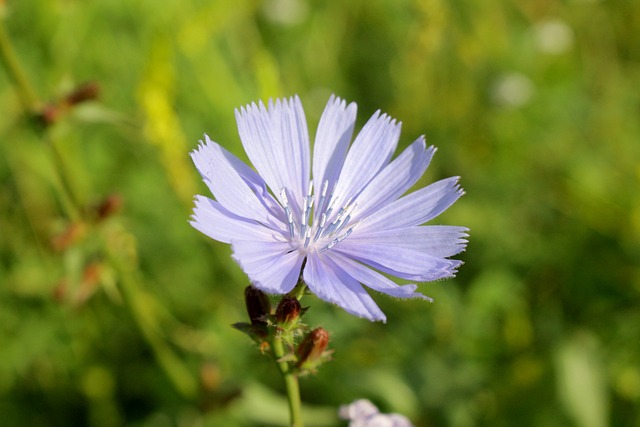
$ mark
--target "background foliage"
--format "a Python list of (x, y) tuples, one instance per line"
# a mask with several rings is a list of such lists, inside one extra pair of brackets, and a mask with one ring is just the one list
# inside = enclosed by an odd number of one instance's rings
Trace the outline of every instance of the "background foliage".
[[(0, 410), (6, 426), (219, 426), (284, 425), (286, 418), (281, 382), (267, 358), (259, 355), (247, 338), (228, 326), (245, 317), (241, 293), (247, 279), (230, 258), (230, 249), (199, 234), (187, 224), (194, 193), (208, 194), (187, 157), (205, 132), (243, 158), (232, 110), (253, 100), (300, 94), (312, 131), (331, 92), (358, 103), (360, 125), (378, 108), (403, 121), (403, 146), (423, 133), (440, 150), (422, 183), (458, 174), (468, 194), (436, 222), (471, 227), (471, 238), (458, 279), (421, 285), (435, 303), (375, 297), (388, 315), (388, 324), (369, 323), (309, 296), (307, 322), (331, 330), (335, 360), (301, 384), (311, 426), (341, 425), (334, 413), (339, 405), (367, 396), (384, 410), (405, 413), (419, 426), (640, 426), (640, 247), (640, 120), (640, 3), (628, 0), (585, 1), (355, 0), (345, 2), (290, 0), (6, 1), (1, 4), (3, 25), (36, 96), (23, 102), (8, 73), (0, 73)], [(99, 98), (64, 110), (51, 126), (36, 124), (32, 115), (88, 80), (100, 86)]]

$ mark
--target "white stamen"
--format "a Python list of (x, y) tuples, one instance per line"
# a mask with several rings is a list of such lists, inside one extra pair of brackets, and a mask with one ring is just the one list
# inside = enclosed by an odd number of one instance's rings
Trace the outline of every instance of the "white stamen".
[(287, 189), (283, 187), (280, 193), (280, 203), (286, 213), (290, 240), (301, 248), (308, 249), (310, 244), (320, 241), (324, 244), (317, 252), (321, 253), (329, 250), (347, 238), (358, 224), (351, 226), (350, 222), (357, 203), (352, 203), (353, 198), (349, 198), (342, 206), (338, 205), (340, 197), (334, 197), (333, 191), (328, 198), (329, 183), (326, 179), (323, 184), (319, 199), (313, 193), (313, 181), (309, 182), (308, 191), (301, 204), (295, 203), (295, 214), (289, 202)]
[(281, 197), (284, 209), (287, 216), (288, 226), (290, 237), (292, 240), (295, 235), (295, 230), (293, 218), (293, 214), (289, 205), (286, 193), (284, 186), (281, 191)]
[(318, 249), (318, 253), (321, 253), (326, 251), (332, 248), (339, 243), (346, 239), (353, 231), (353, 229), (361, 222), (359, 222), (353, 227), (349, 229), (343, 234), (337, 238), (334, 239), (328, 244), (319, 250)]
[(301, 220), (300, 237), (303, 238), (306, 232), (307, 226), (307, 207), (309, 199), (309, 196), (305, 196), (303, 200), (303, 211), (301, 214)]
[(347, 206), (346, 208), (342, 207), (339, 211), (334, 220), (324, 231), (322, 236), (326, 236), (330, 234), (330, 233), (334, 233), (342, 224), (342, 219), (344, 218), (346, 211), (350, 208)]
[(307, 228), (305, 235), (304, 248), (307, 248), (309, 244), (311, 237), (311, 228)]
[(292, 240), (295, 234), (294, 225), (293, 214), (288, 205), (285, 209), (287, 215), (289, 232), (290, 233), (290, 237)]
[(323, 213), (321, 217), (321, 218), (320, 222), (319, 227), (322, 228), (325, 226), (327, 218), (327, 214), (325, 213)]
[(336, 240), (333, 240), (333, 241), (319, 250), (318, 249), (318, 253), (322, 253), (330, 249), (337, 244)]
[(307, 205), (309, 202), (309, 196), (304, 196), (302, 200), (302, 217), (300, 218), (303, 223), (305, 223), (307, 222), (305, 213), (307, 212)]
[(324, 226), (326, 222), (327, 217), (326, 213), (322, 213), (320, 221), (318, 228), (314, 237), (314, 242), (316, 242), (320, 236), (323, 230)]
[(326, 195), (328, 188), (328, 180), (325, 180), (322, 187), (320, 199), (319, 198), (316, 214), (323, 211), (324, 205), (324, 203), (326, 199)]
[(345, 239), (353, 232), (353, 228), (349, 229), (342, 235), (336, 239), (336, 243), (342, 242)]
[(307, 224), (310, 222), (308, 222), (310, 218), (310, 213), (312, 209), (315, 198), (315, 196), (314, 195), (310, 195), (306, 203), (305, 214), (306, 218), (306, 222)]
[[(323, 222), (323, 227), (330, 218), (333, 210), (333, 208), (329, 208), (323, 215), (325, 216), (325, 220)], [(323, 234), (324, 236), (324, 232), (323, 230)]]
[(341, 224), (336, 226), (334, 233), (339, 233), (349, 222), (350, 221), (352, 212), (353, 212), (357, 205), (357, 202), (352, 205), (349, 206), (345, 211), (346, 216), (345, 217)]

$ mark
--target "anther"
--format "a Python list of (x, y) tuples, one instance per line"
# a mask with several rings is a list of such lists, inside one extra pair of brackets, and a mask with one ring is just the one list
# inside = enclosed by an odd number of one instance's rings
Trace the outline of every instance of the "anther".
[(324, 207), (324, 203), (326, 199), (326, 196), (328, 188), (328, 180), (325, 180), (323, 184), (319, 201), (318, 200), (317, 212), (322, 212), (322, 211)]
[(307, 194), (310, 197), (313, 193), (313, 182), (311, 179), (309, 186), (309, 188)]
[(330, 249), (338, 243), (336, 242), (338, 241), (334, 240), (319, 250), (318, 249), (318, 253), (322, 253)]
[(326, 222), (327, 217), (326, 213), (322, 213), (319, 224), (318, 228), (314, 237), (314, 242), (316, 242), (320, 236), (323, 230), (324, 226)]
[(334, 220), (324, 231), (322, 235), (322, 236), (326, 236), (335, 231), (339, 226), (346, 210), (343, 206), (339, 211)]
[[(355, 226), (350, 228), (344, 233), (337, 238), (333, 239), (330, 243), (326, 245), (317, 252), (321, 253), (333, 248), (336, 245), (344, 240), (352, 233)], [(355, 224), (358, 225), (359, 223)]]
[(351, 218), (351, 215), (357, 205), (357, 202), (352, 205), (348, 207), (345, 211), (346, 216), (345, 217), (341, 224), (337, 225), (334, 232), (337, 233), (345, 227), (349, 222)]
[(293, 240), (295, 233), (293, 217), (293, 214), (289, 205), (286, 193), (285, 188), (283, 187), (280, 194), (285, 212), (287, 216), (288, 225), (290, 237)]
[(300, 238), (303, 238), (306, 232), (307, 226), (307, 207), (309, 199), (309, 196), (305, 196), (303, 200), (303, 210), (301, 213), (301, 221), (300, 234)]
[(342, 242), (344, 240), (353, 232), (353, 228), (350, 228), (342, 235), (336, 239), (336, 243)]
[(295, 233), (294, 232), (294, 225), (293, 214), (288, 205), (285, 209), (287, 215), (289, 232), (290, 234), (290, 238), (294, 239), (293, 238)]
[(305, 235), (304, 248), (306, 249), (308, 246), (311, 239), (311, 228), (307, 228)]

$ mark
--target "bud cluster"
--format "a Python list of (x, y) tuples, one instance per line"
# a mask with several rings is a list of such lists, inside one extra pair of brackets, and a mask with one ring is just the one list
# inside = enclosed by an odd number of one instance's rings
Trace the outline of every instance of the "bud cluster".
[[(270, 351), (279, 363), (283, 362), (289, 364), (291, 369), (299, 375), (315, 372), (320, 365), (330, 359), (331, 351), (327, 349), (329, 341), (329, 334), (325, 329), (318, 327), (310, 331), (308, 327), (301, 322), (301, 318), (305, 313), (308, 307), (302, 307), (297, 297), (290, 295), (286, 295), (279, 301), (274, 312), (268, 295), (254, 286), (248, 286), (245, 290), (245, 303), (250, 323), (237, 323), (232, 326), (248, 335), (257, 343), (263, 352)], [(276, 341), (284, 344), (284, 354), (275, 354), (273, 347)]]

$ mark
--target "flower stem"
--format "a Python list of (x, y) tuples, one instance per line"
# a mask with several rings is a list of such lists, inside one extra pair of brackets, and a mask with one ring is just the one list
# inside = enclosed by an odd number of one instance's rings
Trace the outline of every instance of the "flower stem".
[(287, 295), (290, 296), (294, 297), (298, 300), (301, 300), (304, 295), (306, 291), (307, 286), (306, 285), (302, 279), (300, 279), (298, 283)]
[(0, 60), (6, 69), (9, 76), (15, 85), (24, 106), (29, 113), (35, 114), (38, 110), (40, 103), (36, 94), (18, 60), (5, 29), (1, 17), (0, 19)]
[(279, 336), (274, 336), (272, 343), (272, 349), (275, 361), (284, 379), (289, 407), (291, 427), (303, 427), (300, 392), (297, 374), (293, 372), (289, 363), (285, 361), (279, 361), (284, 355), (284, 347), (282, 338)]

